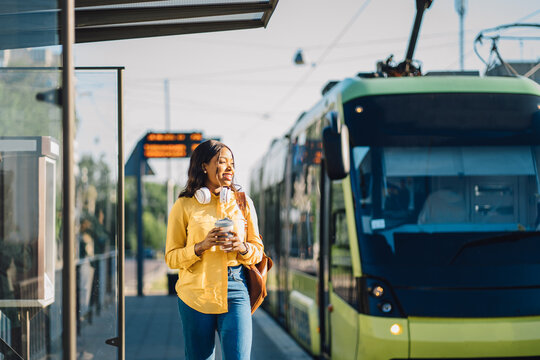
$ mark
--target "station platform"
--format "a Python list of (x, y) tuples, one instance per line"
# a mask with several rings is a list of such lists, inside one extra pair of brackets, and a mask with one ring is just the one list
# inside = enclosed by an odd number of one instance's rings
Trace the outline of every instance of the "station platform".
[[(141, 297), (129, 296), (125, 297), (126, 311), (126, 360), (177, 360), (184, 359), (184, 343), (181, 328), (181, 321), (177, 309), (177, 296), (159, 295)], [(309, 360), (313, 358), (303, 350), (263, 309), (258, 309), (253, 316), (253, 340), (251, 360), (281, 359)], [(218, 340), (216, 338), (216, 359), (222, 359)]]

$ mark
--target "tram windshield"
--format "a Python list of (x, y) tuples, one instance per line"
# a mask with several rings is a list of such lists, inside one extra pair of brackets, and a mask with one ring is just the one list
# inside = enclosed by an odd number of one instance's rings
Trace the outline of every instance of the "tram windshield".
[[(493, 262), (493, 253), (497, 252), (490, 243), (518, 243), (520, 238), (528, 238), (523, 242), (530, 242), (531, 250), (540, 251), (539, 214), (540, 195), (538, 171), (540, 156), (540, 148), (535, 146), (465, 147), (394, 147), (380, 148), (354, 147), (353, 153), (362, 219), (361, 231), (369, 243), (379, 243), (375, 246), (368, 245), (370, 257), (364, 261), (376, 263), (386, 262), (414, 264), (423, 263), (452, 263), (454, 255), (460, 257), (457, 261), (475, 263), (486, 261), (486, 256), (462, 256), (463, 249), (473, 248), (476, 253), (485, 242)], [(500, 247), (501, 251), (507, 251), (509, 246), (522, 246), (513, 244)], [(519, 235), (505, 238), (512, 231)], [(506, 254), (500, 253), (497, 257), (503, 258)], [(523, 237), (518, 234), (529, 233)]]

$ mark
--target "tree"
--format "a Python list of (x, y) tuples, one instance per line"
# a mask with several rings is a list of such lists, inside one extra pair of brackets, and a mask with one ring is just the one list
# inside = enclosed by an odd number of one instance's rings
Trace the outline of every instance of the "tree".
[[(166, 233), (167, 202), (167, 197), (166, 185), (157, 183), (143, 182), (143, 242), (144, 246), (158, 251), (163, 251), (165, 243)], [(137, 197), (136, 181), (134, 177), (127, 177), (125, 183), (125, 203), (126, 225), (126, 252), (129, 254), (135, 254), (137, 247), (136, 229)]]
[(156, 218), (151, 212), (145, 211), (143, 214), (143, 242), (145, 248), (149, 248), (160, 251), (163, 251), (165, 246), (166, 232), (166, 226), (164, 222)]
[(48, 91), (59, 86), (61, 73), (58, 71), (40, 71), (34, 70), (22, 71), (23, 70), (3, 73), (0, 79), (0, 133), (3, 136), (51, 136), (59, 140), (61, 137), (62, 121), (61, 108), (55, 105), (36, 100), (36, 96), (39, 92)]

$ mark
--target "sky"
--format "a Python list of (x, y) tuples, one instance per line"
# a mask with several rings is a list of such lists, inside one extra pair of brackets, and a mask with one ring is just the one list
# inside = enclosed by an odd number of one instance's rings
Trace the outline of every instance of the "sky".
[[(267, 28), (85, 44), (75, 45), (75, 62), (77, 66), (125, 66), (124, 90), (125, 154), (126, 160), (137, 142), (147, 131), (166, 131), (164, 85), (165, 79), (169, 80), (171, 132), (202, 131), (206, 138), (219, 138), (233, 150), (236, 163), (236, 181), (248, 190), (250, 172), (259, 163), (274, 138), (284, 136), (302, 112), (311, 108), (321, 98), (320, 91), (329, 80), (339, 80), (359, 73), (375, 71), (376, 63), (393, 54), (397, 62), (404, 59), (415, 14), (415, 0), (280, 0)], [(435, 0), (425, 13), (414, 57), (421, 62), (423, 72), (438, 70), (459, 70), (459, 18), (453, 0)], [(536, 0), (469, 0), (465, 17), (464, 69), (485, 71), (485, 66), (473, 52), (473, 41), (481, 30), (515, 22), (540, 23), (540, 3)], [(113, 132), (104, 130), (114, 119), (114, 93), (109, 87), (114, 84), (114, 78), (104, 74), (100, 85), (83, 76), (78, 83), (77, 112), (85, 124), (84, 134), (91, 134), (78, 145), (84, 150), (101, 146), (115, 148)], [(499, 45), (501, 55), (508, 60), (538, 61), (540, 57), (540, 41), (501, 41)], [(188, 164), (188, 159), (171, 160), (171, 176), (177, 184), (184, 185)], [(150, 164), (157, 174), (145, 180), (159, 182), (167, 178), (167, 160), (152, 160)], [(524, 35), (540, 37), (539, 30), (515, 29), (505, 35)], [(306, 65), (294, 65), (293, 58), (298, 49), (302, 49)], [(486, 59), (489, 55), (489, 45), (485, 43), (478, 50)]]

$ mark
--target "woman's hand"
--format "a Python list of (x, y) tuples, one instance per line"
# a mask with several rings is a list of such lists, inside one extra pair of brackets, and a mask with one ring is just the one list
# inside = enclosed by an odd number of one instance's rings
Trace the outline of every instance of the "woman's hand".
[(229, 238), (225, 241), (227, 241), (225, 246), (227, 246), (222, 249), (226, 252), (233, 252), (235, 251), (240, 253), (243, 254), (247, 253), (248, 249), (246, 243), (238, 238), (238, 236), (236, 232), (232, 231), (233, 232), (229, 232)]
[(216, 227), (210, 230), (204, 240), (200, 242), (195, 244), (194, 251), (197, 256), (201, 256), (205, 251), (209, 249), (213, 246), (222, 244), (224, 239), (228, 235), (219, 228)]

